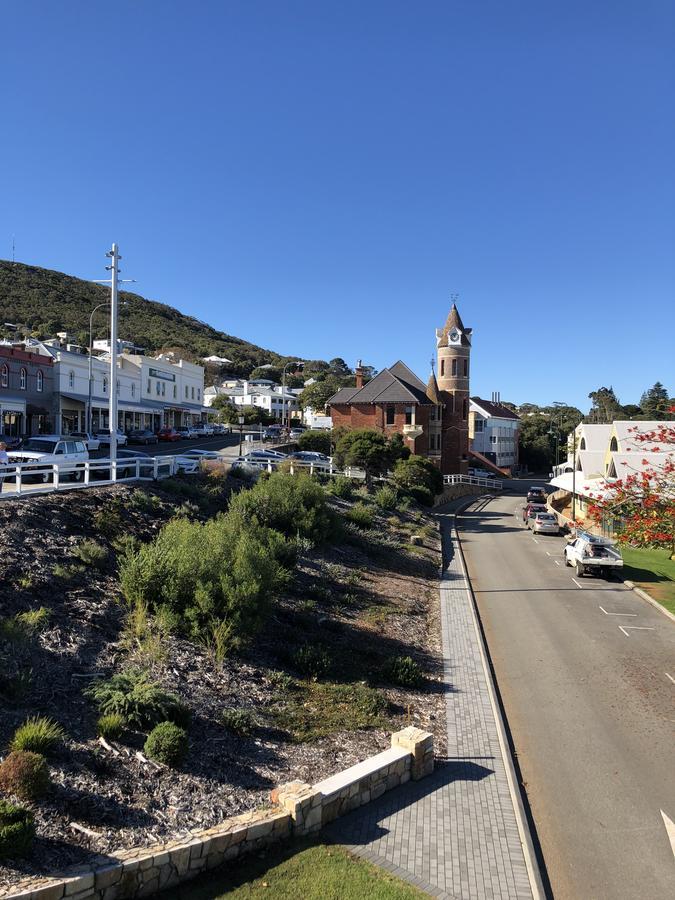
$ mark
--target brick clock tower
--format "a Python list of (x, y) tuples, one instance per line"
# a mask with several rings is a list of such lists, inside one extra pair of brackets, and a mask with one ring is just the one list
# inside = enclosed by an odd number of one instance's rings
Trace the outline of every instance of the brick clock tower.
[(440, 466), (443, 474), (468, 474), (468, 464), (469, 435), (468, 426), (469, 404), (469, 378), (472, 329), (464, 326), (454, 302), (444, 327), (436, 330), (438, 398), (441, 406), (441, 453)]

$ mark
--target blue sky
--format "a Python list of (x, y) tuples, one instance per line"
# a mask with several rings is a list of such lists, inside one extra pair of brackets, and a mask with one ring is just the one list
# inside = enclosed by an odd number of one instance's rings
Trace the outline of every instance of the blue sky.
[(240, 2), (23, 2), (2, 4), (3, 40), (0, 69), (4, 100), (0, 164), (0, 256), (9, 258), (14, 234), (17, 259), (84, 277), (103, 278), (104, 253), (114, 239), (121, 245), (126, 276), (137, 278), (136, 290), (270, 349), (311, 358), (361, 358), (380, 369), (400, 357), (426, 379), (436, 328), (445, 318), (454, 292), (465, 323), (474, 328), (472, 393), (524, 402), (566, 401), (588, 408), (587, 392), (611, 383), (622, 402), (633, 402), (659, 378), (675, 394), (673, 353), (675, 274), (675, 4), (668, 0), (543, 3), (539, 0), (448, 0), (444, 2), (244, 0)]

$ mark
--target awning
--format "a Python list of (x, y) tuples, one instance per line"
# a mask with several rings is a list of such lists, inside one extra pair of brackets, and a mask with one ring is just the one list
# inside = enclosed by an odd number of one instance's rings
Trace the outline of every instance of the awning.
[(65, 393), (61, 393), (59, 397), (63, 400), (68, 400), (74, 403), (80, 404), (83, 406), (85, 405), (87, 398), (77, 395), (73, 395)]
[(0, 411), (7, 412), (12, 412), (25, 413), (26, 409), (26, 405), (25, 401), (16, 401), (0, 398)]
[[(582, 474), (578, 472), (574, 481), (574, 493), (578, 496), (589, 497), (593, 494), (593, 499), (598, 499), (604, 497), (608, 490), (609, 486), (605, 480), (601, 478), (593, 479), (584, 479)], [(568, 472), (553, 478), (549, 483), (559, 489), (572, 493), (573, 485), (573, 477), (574, 473)]]

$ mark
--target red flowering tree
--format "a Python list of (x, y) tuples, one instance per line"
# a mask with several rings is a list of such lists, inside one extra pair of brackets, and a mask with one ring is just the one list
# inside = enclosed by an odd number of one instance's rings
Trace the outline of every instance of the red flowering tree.
[[(611, 520), (619, 541), (641, 547), (647, 546), (666, 549), (675, 559), (675, 453), (668, 453), (669, 447), (675, 447), (675, 425), (671, 422), (665, 422), (656, 429), (648, 432), (640, 432), (638, 426), (631, 430), (635, 441), (645, 445), (645, 452), (663, 452), (663, 460), (655, 464), (652, 458), (648, 459), (635, 454), (636, 460), (634, 464), (623, 462), (627, 472), (616, 480), (606, 485), (604, 494), (593, 497), (589, 509), (590, 516), (599, 524)], [(670, 411), (675, 412), (675, 406)]]

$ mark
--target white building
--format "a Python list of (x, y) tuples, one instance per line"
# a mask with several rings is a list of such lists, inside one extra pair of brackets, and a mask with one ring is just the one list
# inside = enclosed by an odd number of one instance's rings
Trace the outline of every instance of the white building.
[(520, 417), (510, 409), (497, 401), (486, 401), (474, 396), (470, 399), (469, 416), (469, 435), (471, 443), (471, 450), (482, 455), (500, 468), (514, 469), (518, 463), (518, 448), (520, 424)]
[(212, 387), (206, 389), (204, 399), (204, 406), (211, 406), (216, 396), (225, 396), (234, 406), (254, 406), (260, 408), (277, 420), (287, 419), (299, 410), (298, 399), (299, 390), (288, 388), (284, 389), (271, 381), (263, 379), (250, 380), (239, 380)]

